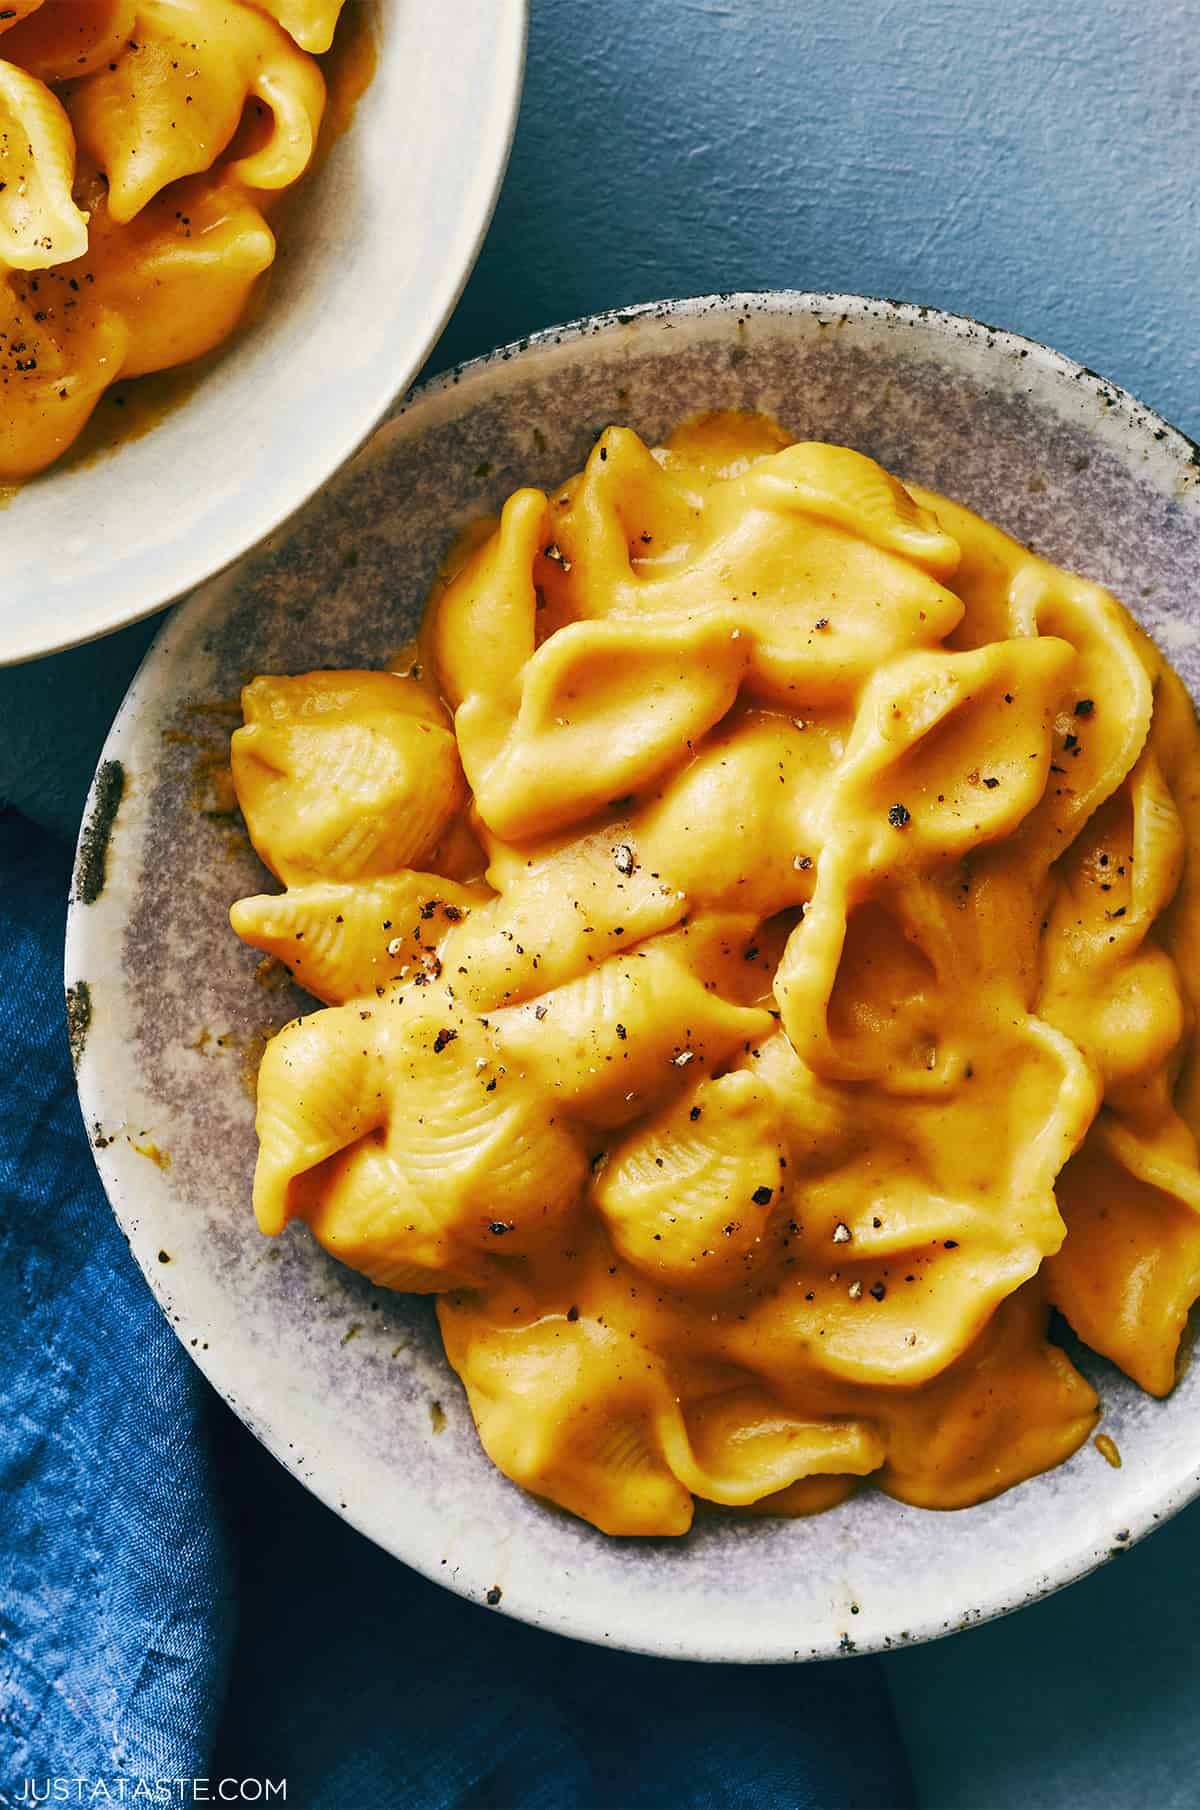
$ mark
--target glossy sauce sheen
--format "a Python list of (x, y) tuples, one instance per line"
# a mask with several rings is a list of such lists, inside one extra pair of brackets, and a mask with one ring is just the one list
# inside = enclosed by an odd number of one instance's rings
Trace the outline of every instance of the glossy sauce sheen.
[[(320, 140), (343, 125), (363, 84), (362, 55), (325, 57), (331, 89), (316, 53), (329, 51), (342, 0), (279, 0), (257, 6), (224, 0), (22, 0), (0, 25), (0, 481), (14, 484), (53, 463), (77, 440), (110, 385), (191, 364), (222, 343), (246, 315), (260, 278), (274, 260), (277, 240), (268, 219), (310, 166)], [(151, 397), (125, 385), (91, 450), (145, 429), (193, 386), (191, 372)], [(360, 20), (346, 36), (369, 37)]]
[(788, 440), (763, 418), (717, 414), (686, 425), (656, 454), (623, 427), (602, 434), (583, 473), (549, 495), (525, 489), (452, 553), (427, 610), (417, 664), (406, 673), (324, 673), (254, 681), (232, 746), (235, 786), (255, 847), (287, 891), (240, 901), (232, 924), (327, 1004), (277, 1035), (260, 1068), (255, 1212), (269, 1234), (302, 1217), (328, 1251), (388, 1287), (437, 1292), (443, 1336), (491, 1458), (516, 1481), (615, 1534), (681, 1534), (698, 1498), (757, 1512), (809, 1513), (868, 1480), (908, 1502), (944, 1509), (974, 1503), (1064, 1459), (1095, 1430), (1096, 1394), (1046, 1334), (1050, 1307), (1151, 1392), (1167, 1393), (1200, 1272), (1194, 1030), (1200, 930), (1194, 851), (1200, 814), (1196, 722), (1182, 684), (1114, 598), (1036, 557), (962, 507), (902, 484), (855, 451)]

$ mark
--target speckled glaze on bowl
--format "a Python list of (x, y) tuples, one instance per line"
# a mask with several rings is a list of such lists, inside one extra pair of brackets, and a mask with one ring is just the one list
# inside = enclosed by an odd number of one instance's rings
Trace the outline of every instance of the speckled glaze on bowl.
[(581, 464), (598, 429), (616, 419), (654, 440), (689, 412), (718, 405), (768, 409), (798, 436), (841, 440), (967, 503), (1050, 556), (1107, 584), (1128, 602), (1193, 685), (1200, 685), (1195, 589), (1200, 566), (1200, 470), (1191, 444), (1121, 392), (1039, 345), (931, 310), (847, 297), (776, 293), (662, 304), (548, 333), (455, 373), (416, 396), (284, 534), (194, 597), (169, 620), (136, 679), (110, 737), (83, 840), (67, 947), (83, 1109), (112, 1206), (179, 1337), (245, 1422), (321, 1498), (392, 1553), (463, 1594), (546, 1628), (642, 1651), (704, 1659), (788, 1660), (864, 1651), (936, 1636), (1017, 1607), (1081, 1575), (1138, 1538), (1200, 1491), (1200, 1367), (1190, 1370), (1169, 1402), (1150, 1400), (1104, 1363), (1084, 1356), (1124, 1466), (1113, 1470), (1090, 1442), (1066, 1465), (972, 1510), (930, 1514), (868, 1492), (811, 1521), (746, 1520), (702, 1510), (688, 1539), (616, 1541), (523, 1495), (482, 1456), (460, 1386), (444, 1361), (429, 1302), (386, 1294), (324, 1256), (300, 1226), (273, 1242), (257, 1235), (248, 1202), (255, 1144), (247, 1077), (262, 1029), (295, 1015), (303, 996), (256, 985), (257, 956), (231, 937), (227, 905), (266, 881), (216, 784), (241, 682), (252, 673), (384, 662), (412, 631), (440, 554), (454, 531), (524, 481), (547, 486)]
[(232, 340), (186, 399), (146, 433), (101, 456), (57, 466), (15, 491), (4, 510), (0, 544), (0, 666), (88, 640), (158, 609), (225, 567), (285, 520), (355, 451), (418, 371), (455, 305), (487, 229), (506, 164), (521, 92), (528, 0), (348, 0), (348, 10), (370, 10), (376, 68), (347, 128), (333, 143), (285, 220), (266, 304), (252, 324)]

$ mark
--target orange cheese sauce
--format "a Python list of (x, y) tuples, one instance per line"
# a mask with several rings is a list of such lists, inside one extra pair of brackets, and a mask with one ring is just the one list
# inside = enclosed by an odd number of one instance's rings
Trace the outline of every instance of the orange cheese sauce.
[(699, 1499), (755, 1513), (815, 1513), (866, 1483), (930, 1509), (965, 1507), (1062, 1461), (1096, 1431), (1097, 1396), (1048, 1334), (1051, 1308), (1151, 1392), (1167, 1393), (1200, 1272), (1199, 1084), (1193, 1054), (1200, 929), (1196, 876), (1200, 767), (1191, 701), (1164, 659), (1107, 592), (1048, 564), (953, 502), (904, 485), (857, 452), (789, 439), (763, 418), (720, 414), (687, 424), (655, 453), (624, 427), (603, 433), (582, 472), (548, 495), (526, 489), (451, 551), (403, 670), (257, 678), (232, 741), (232, 777), (254, 846), (286, 890), (240, 901), (232, 925), (326, 1004), (276, 1035), (259, 1070), (255, 1210), (264, 1233), (301, 1218), (330, 1253), (384, 1286), (437, 1293), (442, 1334), (490, 1457), (515, 1481), (615, 1534), (684, 1534)]

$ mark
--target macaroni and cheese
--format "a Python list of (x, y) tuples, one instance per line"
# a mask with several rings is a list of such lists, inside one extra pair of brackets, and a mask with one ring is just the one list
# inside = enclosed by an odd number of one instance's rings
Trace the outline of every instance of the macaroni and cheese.
[(197, 359), (231, 334), (276, 250), (267, 215), (310, 164), (327, 98), (318, 56), (331, 45), (341, 0), (17, 0), (0, 17), (0, 482), (14, 482), (45, 468), (76, 440), (108, 385)]
[(513, 1480), (615, 1534), (683, 1534), (697, 1499), (786, 1515), (827, 1507), (867, 1480), (906, 1502), (944, 1509), (974, 1503), (1066, 1458), (1096, 1427), (1098, 1397), (1048, 1332), (1051, 1310), (1151, 1393), (1167, 1393), (1200, 1275), (1200, 1071), (1193, 1038), (1200, 967), (1200, 765), (1192, 704), (1170, 666), (1111, 595), (1034, 555), (960, 505), (900, 482), (857, 451), (789, 439), (764, 418), (717, 414), (684, 426), (657, 452), (624, 427), (602, 433), (582, 473), (547, 495), (525, 488), (453, 550), (429, 600), (416, 660), (395, 672), (324, 672), (254, 680), (231, 759), (251, 841), (286, 890), (233, 906), (236, 933), (280, 958), (323, 1007), (294, 1020), (267, 1047), (259, 1078), (254, 1210), (266, 1234), (301, 1218), (326, 1250), (387, 1288), (435, 1292), (444, 1339), (489, 1455)]

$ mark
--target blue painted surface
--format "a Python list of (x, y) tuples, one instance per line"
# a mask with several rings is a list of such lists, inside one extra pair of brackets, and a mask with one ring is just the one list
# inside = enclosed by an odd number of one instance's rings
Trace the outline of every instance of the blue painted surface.
[[(898, 0), (860, 7), (788, 0), (534, 0), (528, 81), (509, 178), (480, 263), (431, 369), (573, 315), (653, 297), (748, 287), (836, 288), (902, 297), (966, 312), (1046, 340), (1132, 390), (1200, 438), (1200, 253), (1194, 132), (1200, 98), (1200, 6), (1189, 0), (1151, 6), (1131, 0)], [(1200, 1677), (1200, 1595), (1192, 1549), (1200, 1515), (1196, 1510), (1109, 1572), (1011, 1621), (888, 1662), (928, 1806), (1194, 1804), (1200, 1747), (1192, 1700)], [(0, 793), (72, 833), (104, 730), (154, 624), (0, 677)]]
[(886, 0), (886, 4), (819, 4), (814, 0), (534, 0), (528, 83), (510, 174), (485, 254), (443, 347), (456, 357), (555, 319), (649, 297), (757, 287), (835, 288), (937, 304), (1039, 337), (1130, 389), (1200, 436), (1200, 277), (1195, 130), (1200, 92), (1200, 9), (1180, 0), (1152, 6), (1123, 0)]

